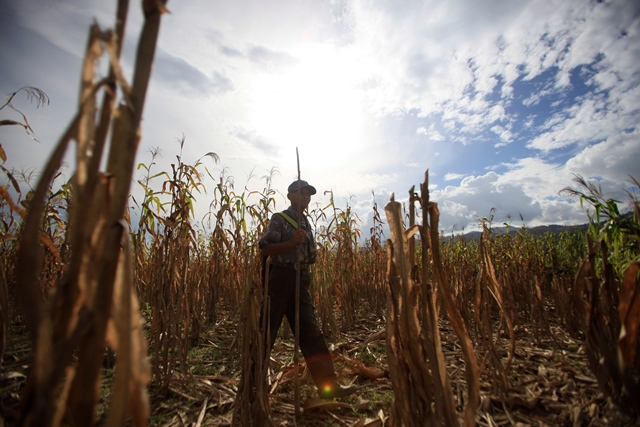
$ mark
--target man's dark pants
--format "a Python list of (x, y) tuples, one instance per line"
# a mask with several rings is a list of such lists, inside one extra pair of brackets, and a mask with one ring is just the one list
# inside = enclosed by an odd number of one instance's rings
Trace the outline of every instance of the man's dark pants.
[[(332, 359), (323, 334), (318, 325), (314, 306), (309, 292), (310, 278), (308, 270), (304, 269), (300, 271), (300, 299), (299, 322), (300, 326), (299, 345), (315, 384), (319, 388), (336, 382), (336, 376)], [(277, 333), (285, 315), (295, 336), (295, 302), (296, 270), (271, 265), (269, 274), (268, 291), (270, 299), (270, 349), (274, 345)]]

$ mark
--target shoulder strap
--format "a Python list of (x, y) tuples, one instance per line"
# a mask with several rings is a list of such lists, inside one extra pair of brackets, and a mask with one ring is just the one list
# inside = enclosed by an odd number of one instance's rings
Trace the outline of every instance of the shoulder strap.
[(292, 218), (284, 212), (276, 212), (284, 218), (296, 229), (300, 228), (299, 227), (297, 222)]

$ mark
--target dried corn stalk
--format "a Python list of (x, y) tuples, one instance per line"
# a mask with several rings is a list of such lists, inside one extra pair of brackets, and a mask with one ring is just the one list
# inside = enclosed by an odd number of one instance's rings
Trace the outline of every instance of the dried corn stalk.
[(591, 370), (595, 375), (602, 392), (613, 400), (623, 411), (635, 416), (640, 415), (640, 360), (637, 356), (638, 338), (640, 331), (640, 290), (638, 274), (640, 268), (637, 262), (632, 263), (626, 271), (622, 285), (618, 282), (612, 266), (609, 262), (607, 245), (604, 241), (600, 241), (601, 270), (598, 275), (597, 246), (588, 235), (588, 253), (576, 277), (574, 285), (574, 300), (576, 308), (581, 317), (581, 326), (586, 339), (587, 348), (586, 352)]
[[(401, 206), (392, 197), (391, 201), (385, 206), (385, 210), (390, 229), (389, 259), (388, 272), (389, 290), (387, 312), (387, 355), (391, 380), (396, 397), (392, 406), (391, 424), (395, 426), (435, 426), (441, 424), (439, 417), (443, 414), (436, 414), (431, 407), (434, 400), (441, 402), (445, 399), (452, 400), (452, 395), (445, 397), (441, 395), (435, 396), (433, 376), (440, 373), (440, 369), (432, 370), (428, 360), (424, 339), (425, 335), (418, 317), (419, 303), (417, 284), (410, 278), (411, 267), (405, 250), (408, 238), (413, 235), (404, 232), (401, 220)], [(450, 425), (457, 425), (454, 414), (448, 413)], [(442, 392), (442, 382), (437, 378), (438, 383)], [(418, 230), (414, 229), (410, 233), (414, 233)]]
[[(268, 312), (268, 272), (267, 270), (264, 286), (260, 286), (259, 282), (247, 277), (244, 289), (244, 304), (242, 314), (243, 318), (241, 322), (242, 362), (241, 378), (234, 404), (233, 418), (232, 425), (244, 426), (269, 427), (273, 426), (271, 419), (271, 410), (269, 404), (269, 395), (267, 381), (267, 373), (270, 357), (270, 351), (266, 344), (270, 341), (268, 335), (269, 328), (268, 321), (260, 324), (261, 305), (264, 313), (264, 319), (269, 319)], [(252, 271), (247, 264), (247, 271)]]
[[(21, 235), (17, 274), (18, 282), (17, 295), (33, 341), (34, 357), (23, 398), (22, 426), (47, 426), (65, 424), (94, 426), (101, 383), (100, 376), (106, 344), (118, 349), (116, 391), (125, 395), (115, 397), (106, 425), (122, 425), (127, 416), (135, 427), (147, 425), (149, 413), (145, 387), (149, 379), (146, 364), (146, 345), (140, 331), (140, 320), (137, 316), (137, 299), (131, 293), (131, 280), (125, 212), (139, 137), (139, 130), (164, 1), (146, 0), (142, 2), (145, 20), (140, 39), (133, 85), (129, 86), (121, 75), (118, 57), (122, 44), (128, 1), (118, 2), (117, 30), (102, 32), (95, 24), (91, 27), (83, 71), (79, 110), (50, 157), (33, 196)], [(51, 307), (43, 303), (39, 282), (42, 254), (38, 239), (38, 232), (45, 206), (45, 195), (71, 140), (77, 141), (76, 171), (72, 180), (72, 204), (68, 231), (72, 257), (65, 275), (57, 286)], [(105, 48), (110, 56), (110, 77), (101, 81), (94, 81), (95, 65)], [(107, 131), (110, 127), (112, 137), (107, 172), (99, 172)], [(123, 90), (123, 102), (112, 121), (114, 92), (119, 85)], [(100, 117), (97, 117), (96, 94), (107, 87)], [(111, 323), (114, 327), (107, 340), (107, 325)]]
[[(429, 245), (434, 274), (446, 313), (460, 343), (465, 363), (465, 377), (467, 381), (467, 393), (468, 399), (464, 410), (463, 421), (465, 427), (475, 426), (475, 416), (480, 403), (480, 388), (479, 369), (470, 336), (461, 313), (455, 303), (454, 295), (451, 289), (451, 281), (444, 272), (443, 261), (440, 253), (439, 234), (439, 210), (437, 204), (429, 201), (428, 194), (428, 171), (425, 175), (425, 181), (422, 186), (422, 196), (421, 201), (423, 208), (428, 214), (429, 222), (428, 227), (422, 226), (423, 241), (428, 241)], [(427, 252), (424, 247), (423, 252), (423, 271), (426, 271), (426, 265), (429, 261), (426, 256)], [(424, 219), (428, 216), (423, 214)]]
[(0, 368), (1, 366), (6, 345), (8, 326), (9, 322), (8, 313), (9, 300), (8, 293), (4, 262), (0, 258)]
[[(476, 324), (479, 330), (479, 334), (487, 352), (483, 361), (483, 366), (488, 358), (493, 369), (489, 370), (497, 381), (493, 384), (498, 386), (498, 390), (503, 397), (509, 390), (508, 374), (513, 356), (515, 352), (515, 336), (512, 315), (505, 302), (505, 286), (498, 278), (491, 258), (489, 254), (489, 247), (485, 237), (487, 230), (485, 229), (481, 238), (480, 248), (482, 259), (482, 269), (476, 281)], [(510, 342), (510, 349), (507, 361), (503, 364), (497, 346), (504, 325), (508, 330)], [(493, 308), (492, 301), (496, 304), (499, 311), (500, 322), (494, 335), (491, 315)]]
[[(401, 205), (392, 199), (385, 208), (390, 230), (388, 275), (389, 287), (387, 313), (387, 352), (390, 374), (396, 398), (392, 406), (391, 424), (395, 426), (450, 426), (459, 425), (455, 402), (441, 344), (437, 298), (440, 291), (450, 320), (461, 342), (466, 364), (469, 400), (466, 406), (464, 418), (465, 426), (475, 426), (475, 415), (479, 401), (478, 369), (470, 338), (460, 314), (456, 307), (443, 269), (438, 246), (438, 212), (436, 204), (428, 201), (428, 175), (425, 175), (425, 182), (422, 187), (423, 194), (420, 200), (431, 221), (431, 225), (415, 226), (405, 232), (401, 218)], [(434, 281), (427, 281), (425, 277), (421, 287), (414, 279), (410, 240), (417, 231), (421, 231), (423, 250), (423, 271), (425, 271), (429, 252), (434, 266)]]

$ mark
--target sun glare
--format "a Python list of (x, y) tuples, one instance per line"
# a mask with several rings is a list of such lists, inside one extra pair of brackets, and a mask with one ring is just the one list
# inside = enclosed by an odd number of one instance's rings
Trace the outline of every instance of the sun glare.
[(349, 157), (348, 155), (362, 148), (363, 109), (356, 81), (362, 76), (355, 60), (344, 53), (338, 53), (332, 45), (303, 45), (294, 53), (299, 61), (283, 73), (265, 74), (256, 79), (252, 94), (253, 100), (252, 121), (256, 131), (278, 146), (282, 154), (293, 152), (297, 146), (305, 157), (326, 166), (337, 166)]

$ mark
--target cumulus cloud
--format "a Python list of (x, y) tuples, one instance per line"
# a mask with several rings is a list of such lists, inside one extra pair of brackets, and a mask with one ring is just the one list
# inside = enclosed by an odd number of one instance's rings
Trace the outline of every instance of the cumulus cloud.
[(115, 5), (109, 2), (94, 2), (88, 8), (84, 0), (68, 0), (52, 2), (45, 2), (38, 0), (24, 0), (20, 2), (3, 2), (3, 14), (7, 13), (15, 16), (18, 24), (39, 35), (61, 49), (79, 58), (83, 57), (89, 33), (90, 25), (95, 21), (103, 31), (112, 25)]
[(190, 96), (221, 96), (235, 89), (231, 80), (223, 74), (214, 70), (210, 76), (206, 75), (189, 63), (182, 59), (168, 53), (159, 48), (156, 57), (154, 71), (154, 78), (158, 80), (167, 89), (180, 91)]
[[(378, 5), (372, 9), (361, 7), (358, 11), (360, 37), (375, 45), (375, 52), (383, 57), (377, 63), (377, 74), (397, 77), (379, 80), (389, 85), (402, 84), (385, 91), (384, 109), (420, 109), (422, 116), (443, 111), (443, 120), (450, 122), (459, 133), (477, 134), (486, 126), (504, 126), (505, 109), (518, 79), (531, 80), (548, 70), (555, 70), (554, 87), (547, 87), (546, 91), (563, 91), (570, 82), (570, 71), (586, 64), (591, 64), (602, 56), (602, 49), (611, 48), (605, 56), (618, 57), (619, 49), (629, 44), (608, 42), (617, 39), (610, 33), (638, 25), (627, 17), (611, 28), (611, 20), (622, 15), (621, 9), (583, 2), (579, 7), (569, 2), (528, 1), (523, 9), (500, 2), (483, 2), (476, 5), (463, 2), (449, 2), (445, 5), (426, 3), (420, 12), (401, 6)], [(568, 111), (559, 112), (562, 116), (591, 127), (582, 134), (593, 135), (592, 130), (602, 126), (608, 117), (593, 117), (600, 100), (594, 99)], [(560, 148), (577, 140), (561, 134), (560, 129), (531, 143), (531, 148), (540, 149)], [(486, 99), (499, 87), (504, 99), (490, 102)], [(374, 28), (403, 28), (400, 32), (390, 34), (383, 31), (372, 34)], [(533, 105), (544, 93), (533, 94), (524, 101), (526, 105)], [(587, 32), (580, 23), (586, 20), (591, 24)], [(489, 9), (493, 19), (481, 20)], [(511, 135), (503, 134), (503, 142), (508, 142)], [(458, 24), (464, 31), (452, 31)]]
[(268, 156), (272, 157), (278, 154), (278, 147), (272, 142), (257, 133), (253, 130), (245, 129), (240, 126), (237, 126), (228, 132), (232, 136), (249, 145), (248, 150), (252, 150), (253, 149), (258, 150)]
[(456, 180), (463, 178), (464, 176), (463, 174), (451, 173), (447, 173), (444, 177), (445, 181), (449, 181)]
[(417, 127), (419, 128), (415, 131), (419, 135), (423, 135), (428, 136), (429, 140), (436, 141), (442, 141), (446, 138), (436, 129), (435, 130), (435, 125), (432, 123), (428, 128), (423, 126)]
[(240, 58), (244, 57), (244, 54), (238, 49), (234, 47), (225, 45), (220, 45), (219, 48), (220, 53), (221, 53), (225, 56), (235, 58)]
[(567, 162), (566, 169), (571, 172), (588, 178), (601, 178), (618, 183), (625, 182), (630, 174), (640, 179), (640, 165), (638, 161), (640, 153), (640, 131), (636, 128), (633, 132), (614, 135), (597, 144), (586, 147)]
[(454, 228), (461, 229), (477, 228), (481, 219), (490, 217), (495, 210), (495, 219), (500, 225), (511, 217), (515, 218), (521, 215), (525, 221), (531, 221), (539, 218), (542, 213), (542, 208), (540, 202), (526, 192), (524, 188), (514, 183), (508, 183), (493, 171), (484, 175), (465, 177), (458, 187), (448, 186), (442, 190), (432, 191), (431, 199), (437, 201), (441, 206), (441, 227), (446, 230)]
[(247, 58), (253, 63), (269, 71), (276, 71), (282, 67), (295, 64), (296, 60), (294, 56), (288, 53), (270, 49), (264, 46), (257, 45), (249, 47), (247, 54)]
[(606, 137), (612, 131), (622, 131), (621, 125), (628, 121), (618, 113), (618, 109), (611, 105), (604, 95), (596, 95), (561, 111), (549, 119), (546, 125), (547, 130), (535, 138), (528, 146), (532, 148), (544, 151), (548, 151), (561, 148), (575, 144), (582, 146), (598, 141)]

